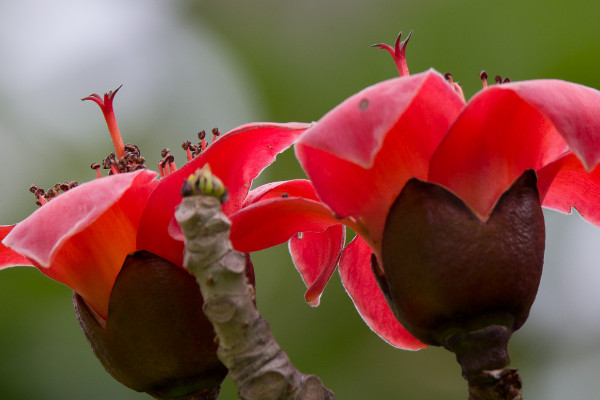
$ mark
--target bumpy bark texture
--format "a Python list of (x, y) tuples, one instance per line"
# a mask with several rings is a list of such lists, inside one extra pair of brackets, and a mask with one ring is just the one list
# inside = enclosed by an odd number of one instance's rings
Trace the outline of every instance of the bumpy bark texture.
[(318, 377), (300, 373), (291, 363), (288, 357), (280, 348), (272, 337), (268, 323), (260, 316), (255, 307), (253, 299), (253, 291), (247, 282), (245, 274), (246, 260), (244, 255), (233, 250), (229, 238), (230, 222), (221, 211), (221, 203), (215, 196), (195, 195), (184, 198), (175, 214), (186, 238), (185, 243), (186, 248), (184, 264), (197, 278), (204, 300), (203, 310), (214, 326), (219, 342), (218, 357), (227, 366), (230, 375), (239, 389), (239, 398), (247, 400), (305, 400), (326, 400), (335, 398), (333, 393), (324, 387)]

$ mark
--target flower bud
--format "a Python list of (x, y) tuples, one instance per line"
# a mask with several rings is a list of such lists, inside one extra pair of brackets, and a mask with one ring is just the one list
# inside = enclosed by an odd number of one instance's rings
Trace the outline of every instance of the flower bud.
[(542, 271), (545, 240), (545, 228), (534, 171), (528, 170), (501, 196), (487, 220), (483, 221), (475, 215), (463, 201), (441, 186), (413, 179), (408, 182), (390, 210), (385, 227), (382, 245), (383, 276), (377, 266), (373, 268), (388, 302), (396, 317), (410, 333), (426, 344), (451, 347), (452, 338), (493, 327), (501, 327), (501, 331), (508, 332), (508, 336), (499, 341), (497, 328), (492, 329), (496, 342), (507, 342), (512, 332), (521, 327), (527, 318), (538, 289)]
[(80, 296), (74, 292), (74, 305), (79, 322), (96, 355), (106, 370), (118, 381), (130, 388), (163, 399), (184, 397), (193, 393), (198, 398), (214, 399), (218, 395), (221, 382), (228, 372), (216, 356), (217, 345), (212, 325), (203, 314), (202, 307), (203, 302), (199, 287), (194, 277), (182, 268), (147, 251), (139, 251), (127, 257), (112, 289), (105, 329), (100, 325)]

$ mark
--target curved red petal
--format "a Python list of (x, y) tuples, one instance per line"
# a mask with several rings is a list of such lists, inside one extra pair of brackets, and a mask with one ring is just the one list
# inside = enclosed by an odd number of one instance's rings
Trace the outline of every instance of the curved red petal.
[(501, 89), (514, 91), (518, 96), (539, 111), (555, 128), (559, 132), (575, 154), (580, 158), (588, 171), (593, 169), (600, 160), (600, 103), (600, 91), (579, 84), (558, 80), (532, 80), (530, 81), (515, 82), (505, 85), (501, 85)]
[(508, 83), (484, 89), (472, 99), (451, 128), (432, 158), (429, 173), (429, 181), (443, 185), (465, 201), (482, 219), (486, 218), (501, 195), (527, 169), (539, 169), (555, 161), (568, 151), (568, 146), (553, 124), (535, 107), (519, 96), (518, 91), (505, 89)]
[(321, 294), (338, 264), (345, 242), (345, 227), (341, 225), (334, 225), (321, 232), (304, 232), (300, 235), (296, 235), (291, 238), (289, 242), (289, 250), (294, 263), (304, 282), (307, 286), (307, 290), (305, 296), (306, 301), (312, 306), (318, 306)]
[(340, 224), (339, 220), (334, 217), (329, 209), (321, 203), (316, 201), (297, 197), (291, 198), (277, 198), (261, 201), (244, 208), (230, 216), (232, 224), (230, 234), (230, 238), (235, 249), (246, 253), (263, 249), (283, 243), (287, 241), (298, 232), (321, 232), (330, 226)]
[(5, 246), (2, 243), (3, 240), (14, 227), (15, 225), (9, 226), (0, 226), (0, 269), (16, 266), (33, 266), (32, 262), (25, 257)]
[(372, 251), (365, 241), (358, 236), (345, 248), (340, 261), (339, 270), (343, 284), (359, 313), (368, 326), (383, 339), (395, 347), (411, 350), (417, 350), (427, 347), (407, 332), (401, 324), (397, 321), (387, 303), (371, 271), (370, 262)]
[(282, 181), (268, 183), (250, 191), (243, 203), (242, 207), (245, 207), (256, 202), (272, 198), (291, 197), (301, 197), (317, 201), (319, 200), (310, 181), (303, 179), (296, 179), (298, 180)]
[[(600, 167), (596, 167), (593, 171), (588, 172), (580, 160), (574, 154), (570, 154), (563, 159), (560, 165), (558, 172), (552, 174), (553, 178), (541, 205), (545, 207), (566, 213), (571, 213), (571, 207), (575, 208), (584, 219), (600, 227)], [(545, 179), (544, 171), (538, 174), (540, 183)]]
[(136, 250), (135, 241), (139, 220), (149, 195), (156, 184), (154, 172), (144, 170), (132, 173), (113, 175), (83, 184), (60, 195), (34, 212), (31, 216), (15, 226), (5, 239), (4, 244), (30, 259), (46, 275), (70, 287), (84, 298), (86, 302), (100, 315), (105, 318), (107, 314), (109, 297), (112, 286), (127, 254)]
[(147, 250), (178, 265), (183, 265), (183, 243), (170, 236), (168, 228), (173, 218), (175, 208), (181, 201), (180, 190), (184, 180), (205, 164), (209, 164), (214, 175), (220, 178), (229, 191), (229, 199), (223, 205), (223, 211), (229, 215), (239, 210), (250, 188), (252, 180), (265, 168), (275, 160), (276, 155), (292, 145), (300, 134), (310, 126), (309, 124), (293, 123), (286, 124), (256, 123), (239, 127), (222, 136), (197, 157), (176, 172), (161, 180), (149, 200), (141, 220), (137, 244), (139, 249)]
[(426, 178), (431, 155), (464, 105), (464, 101), (444, 79), (440, 74), (431, 70), (424, 73), (389, 80), (370, 87), (352, 96), (327, 114), (301, 137), (295, 147), (297, 157), (316, 189), (317, 194), (337, 214), (343, 217), (349, 216), (362, 217), (375, 239), (381, 236), (387, 211), (407, 180), (413, 177)]

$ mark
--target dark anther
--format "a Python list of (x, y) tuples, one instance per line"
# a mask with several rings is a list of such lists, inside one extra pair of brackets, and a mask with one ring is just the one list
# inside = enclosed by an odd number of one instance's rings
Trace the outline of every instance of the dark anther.
[(281, 196), (283, 198), (288, 198), (289, 196), (289, 194), (287, 193), (282, 193)]
[(61, 183), (58, 188), (64, 192), (65, 192), (70, 189), (70, 187), (68, 183)]
[(100, 165), (97, 163), (92, 163), (90, 166), (90, 168), (96, 170), (100, 168)]
[(444, 72), (444, 78), (449, 81), (452, 82), (452, 74), (450, 72), (446, 72), (445, 74)]
[(33, 184), (29, 189), (30, 192), (35, 194), (39, 189), (39, 186), (35, 184)]
[(133, 154), (140, 157), (141, 153), (138, 146), (134, 144), (126, 144), (124, 147), (125, 153), (128, 154)]
[(483, 80), (487, 80), (488, 76), (487, 72), (484, 70), (482, 70), (479, 74), (480, 79)]
[(57, 196), (57, 192), (53, 189), (55, 188), (51, 188), (46, 192), (44, 197), (49, 200)]
[(219, 136), (221, 134), (220, 130), (216, 127), (212, 129), (212, 134), (215, 136)]
[(502, 77), (499, 75), (498, 74), (495, 78), (495, 82), (499, 84), (502, 83)]
[(188, 140), (185, 140), (182, 144), (183, 151), (184, 150), (188, 150), (190, 148), (191, 144), (192, 143)]
[(43, 189), (39, 188), (38, 188), (35, 193), (35, 195), (36, 197), (45, 196), (45, 191)]
[(164, 163), (167, 164), (174, 162), (174, 156), (169, 154), (165, 157)]
[(198, 136), (199, 140), (205, 139), (206, 134), (205, 130), (200, 130), (202, 131), (198, 132)]
[(161, 157), (166, 157), (168, 154), (170, 150), (169, 148), (166, 148), (162, 150), (161, 153)]
[(511, 80), (507, 77), (505, 78), (504, 79), (502, 83), (509, 83), (510, 81)]

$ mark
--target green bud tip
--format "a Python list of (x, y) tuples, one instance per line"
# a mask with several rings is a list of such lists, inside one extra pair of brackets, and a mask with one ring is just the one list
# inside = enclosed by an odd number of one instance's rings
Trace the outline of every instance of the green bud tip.
[(219, 199), (222, 203), (226, 201), (228, 196), (228, 192), (222, 181), (212, 173), (209, 164), (205, 164), (202, 168), (196, 170), (196, 172), (188, 177), (185, 181), (181, 189), (181, 193), (183, 197), (198, 195), (202, 195), (213, 196)]

